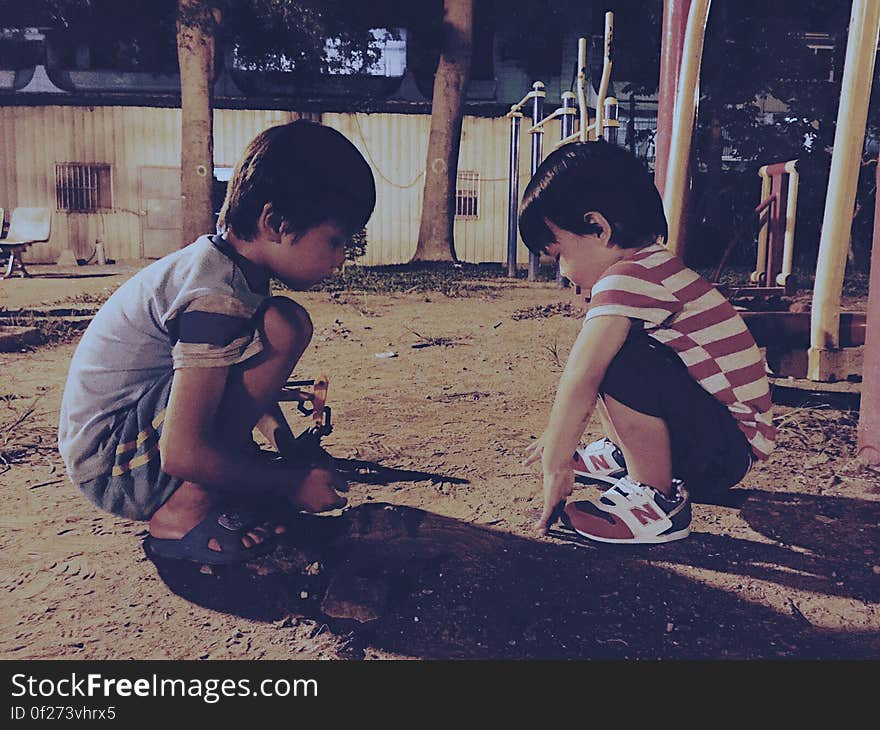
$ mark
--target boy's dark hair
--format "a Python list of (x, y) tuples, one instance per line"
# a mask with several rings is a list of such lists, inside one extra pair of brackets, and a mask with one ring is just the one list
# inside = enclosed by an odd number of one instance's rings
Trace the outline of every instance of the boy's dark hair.
[(519, 215), (519, 229), (526, 246), (535, 254), (543, 253), (554, 238), (545, 221), (550, 221), (559, 228), (580, 235), (596, 233), (597, 224), (585, 219), (585, 214), (591, 211), (601, 212), (612, 226), (611, 241), (622, 248), (637, 248), (667, 237), (668, 228), (661, 198), (646, 167), (628, 150), (600, 141), (570, 143), (551, 153), (538, 168), (524, 192)]
[(251, 240), (257, 232), (257, 221), (266, 203), (271, 203), (276, 214), (294, 231), (300, 232), (333, 219), (353, 233), (362, 230), (375, 208), (376, 194), (374, 177), (367, 162), (351, 141), (334, 129), (308, 120), (298, 120), (288, 124), (270, 127), (259, 134), (249, 143), (233, 172), (218, 220), (219, 230), (230, 229), (242, 239)]

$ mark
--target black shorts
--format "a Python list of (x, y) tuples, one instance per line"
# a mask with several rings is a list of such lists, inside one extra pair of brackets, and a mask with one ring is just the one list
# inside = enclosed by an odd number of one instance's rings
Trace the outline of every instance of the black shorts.
[(632, 409), (664, 420), (670, 433), (673, 477), (680, 479), (695, 499), (711, 498), (739, 483), (751, 467), (753, 457), (750, 445), (726, 406), (702, 388), (689, 374), (685, 365), (674, 351), (639, 330), (633, 329), (622, 348), (612, 361), (600, 386), (600, 396), (608, 395)]

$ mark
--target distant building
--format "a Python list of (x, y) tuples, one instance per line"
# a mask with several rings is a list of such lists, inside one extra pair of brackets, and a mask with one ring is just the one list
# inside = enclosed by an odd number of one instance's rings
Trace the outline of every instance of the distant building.
[[(63, 249), (71, 249), (77, 258), (90, 258), (100, 238), (108, 257), (123, 260), (159, 257), (181, 247), (179, 171), (180, 145), (179, 80), (173, 53), (106, 38), (74, 43), (57, 29), (44, 27), (0, 28), (0, 207), (39, 206), (54, 209), (52, 237), (48, 243), (35, 245), (27, 254), (32, 261), (56, 261)], [(215, 85), (215, 204), (218, 208), (232, 167), (248, 141), (264, 127), (306, 115), (342, 130), (363, 152), (373, 167), (379, 189), (378, 206), (367, 230), (368, 244), (363, 264), (405, 263), (412, 255), (418, 233), (432, 89), (432, 75), (408, 66), (413, 40), (403, 29), (373, 31), (382, 50), (367, 73), (347, 74), (345, 59), (337, 72), (303, 81), (278, 58), (275, 72), (256, 72), (233, 51), (223, 54)], [(562, 93), (575, 87), (578, 38), (589, 34), (591, 20), (588, 6), (546, 56), (558, 53), (559, 63), (549, 65), (540, 79), (532, 78), (516, 60), (502, 57), (501, 49), (510, 20), (500, 13), (477, 19), (459, 166), (455, 238), (459, 259), (476, 262), (506, 260), (509, 124), (503, 115), (540, 80), (546, 85), (546, 114), (558, 107)], [(619, 96), (619, 140), (651, 164), (656, 123), (656, 96)], [(529, 135), (521, 134), (520, 184), (528, 181)], [(591, 74), (595, 80), (601, 65), (601, 39), (592, 38), (590, 52)], [(559, 124), (551, 122), (545, 134), (545, 154), (560, 134)], [(785, 112), (772, 100), (763, 100), (768, 116)], [(825, 53), (827, 38), (810, 37), (818, 54)], [(339, 55), (332, 40), (327, 42), (327, 56)]]

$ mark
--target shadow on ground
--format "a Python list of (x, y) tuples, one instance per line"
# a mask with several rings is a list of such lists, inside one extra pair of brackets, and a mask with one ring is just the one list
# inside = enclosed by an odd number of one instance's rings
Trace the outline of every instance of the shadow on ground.
[(742, 515), (753, 529), (777, 542), (773, 544), (697, 532), (687, 540), (667, 545), (625, 548), (586, 544), (565, 528), (554, 529), (548, 542), (488, 529), (418, 509), (374, 503), (353, 507), (336, 518), (295, 515), (285, 539), (272, 554), (248, 564), (203, 574), (198, 565), (177, 561), (157, 562), (157, 571), (172, 591), (201, 606), (259, 621), (280, 621), (292, 615), (320, 620), (339, 634), (354, 632), (345, 656), (360, 657), (368, 646), (419, 658), (528, 659), (571, 658), (653, 659), (788, 658), (856, 659), (880, 657), (880, 633), (833, 632), (814, 627), (793, 602), (790, 613), (782, 613), (677, 573), (675, 567), (701, 568), (774, 583), (782, 590), (790, 588), (870, 602), (880, 601), (880, 589), (875, 572), (880, 504), (858, 500), (751, 491), (742, 506)]
[[(90, 271), (88, 272), (59, 272), (55, 271), (51, 272), (40, 271), (36, 271), (31, 270), (26, 278), (39, 279), (74, 279), (93, 278), (110, 277), (118, 275), (119, 271), (99, 272)], [(8, 278), (14, 278), (14, 275)]]

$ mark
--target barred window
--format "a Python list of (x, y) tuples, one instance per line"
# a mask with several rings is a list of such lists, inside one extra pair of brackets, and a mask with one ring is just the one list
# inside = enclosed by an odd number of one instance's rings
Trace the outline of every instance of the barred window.
[(474, 171), (460, 171), (457, 176), (456, 195), (456, 206), (455, 215), (459, 218), (479, 218), (479, 173)]
[(107, 164), (79, 163), (56, 163), (55, 168), (56, 192), (56, 206), (59, 211), (90, 212), (112, 208), (111, 166)]

